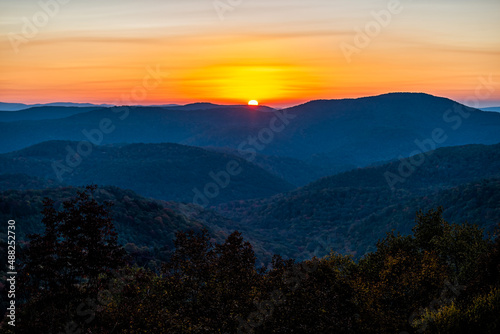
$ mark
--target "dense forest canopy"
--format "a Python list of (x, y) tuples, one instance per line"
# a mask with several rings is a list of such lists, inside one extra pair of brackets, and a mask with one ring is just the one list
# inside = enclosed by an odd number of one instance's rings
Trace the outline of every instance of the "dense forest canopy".
[[(28, 243), (22, 247), (22, 268), (19, 280), (20, 303), (16, 333), (52, 333), (69, 329), (85, 333), (141, 333), (145, 332), (192, 333), (269, 333), (294, 331), (324, 333), (380, 333), (409, 332), (448, 333), (493, 332), (500, 324), (500, 237), (484, 238), (483, 230), (474, 225), (449, 223), (442, 218), (442, 208), (417, 213), (411, 236), (389, 233), (377, 243), (376, 250), (355, 261), (350, 257), (333, 252), (327, 256), (304, 261), (286, 260), (276, 254), (268, 267), (258, 267), (252, 246), (236, 230), (220, 242), (213, 241), (207, 230), (178, 232), (175, 237), (173, 251), (165, 260), (150, 268), (130, 264), (133, 258), (118, 245), (113, 222), (109, 215), (109, 206), (96, 201), (96, 187), (86, 187), (58, 205), (53, 200), (45, 199), (42, 213), (43, 231), (29, 236)], [(8, 328), (6, 333), (15, 332)]]

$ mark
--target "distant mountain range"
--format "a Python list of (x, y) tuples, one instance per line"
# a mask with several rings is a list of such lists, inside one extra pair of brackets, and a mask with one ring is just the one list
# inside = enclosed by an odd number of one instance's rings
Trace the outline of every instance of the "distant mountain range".
[(495, 107), (481, 108), (481, 110), (491, 112), (500, 112), (500, 105), (499, 107)]
[[(67, 102), (59, 102), (40, 104), (10, 103), (0, 102), (0, 111), (19, 111), (39, 107), (74, 107), (78, 108), (99, 107), (115, 107), (118, 105), (108, 104), (77, 103)], [(132, 105), (138, 107), (152, 107), (169, 108), (173, 107), (177, 108), (181, 108), (184, 110), (202, 110), (215, 108), (222, 107), (229, 107), (242, 106), (240, 105), (221, 105), (210, 103), (202, 102), (193, 103), (184, 105), (174, 104), (146, 105)]]
[(103, 104), (81, 103), (63, 102), (59, 102), (40, 104), (32, 104), (14, 103), (10, 103), (0, 102), (0, 111), (18, 111), (27, 109), (35, 107), (110, 107), (115, 106), (110, 104)]
[[(12, 105), (12, 108), (17, 110), (9, 110), (9, 108), (2, 109), (2, 103), (0, 103), (0, 122), (32, 121), (37, 120), (60, 119), (83, 113), (98, 110), (99, 108), (116, 107), (109, 105), (78, 104), (70, 103), (53, 103), (41, 105), (6, 104), (8, 105)], [(189, 111), (200, 110), (206, 110), (218, 108), (225, 108), (244, 107), (242, 106), (219, 105), (208, 103), (192, 103), (194, 104), (180, 105), (171, 104), (167, 105), (137, 106), (134, 107), (157, 108), (167, 108), (177, 110)], [(253, 107), (253, 109), (261, 111), (271, 111), (275, 109), (263, 106)], [(23, 109), (17, 109), (16, 105), (25, 106)]]
[(60, 119), (72, 116), (78, 114), (92, 111), (97, 110), (102, 107), (94, 106), (86, 107), (82, 106), (78, 107), (60, 107), (42, 106), (37, 107), (31, 107), (26, 109), (15, 111), (0, 111), (0, 122), (34, 121), (53, 119)]
[[(386, 161), (409, 156), (416, 152), (430, 150), (440, 147), (470, 144), (494, 144), (500, 142), (500, 114), (469, 108), (448, 99), (423, 94), (396, 93), (358, 99), (313, 101), (302, 105), (278, 111), (265, 107), (233, 106), (219, 106), (207, 104), (198, 104), (176, 107), (130, 107), (98, 108), (58, 119), (32, 120), (0, 123), (0, 152), (15, 151), (44, 141), (55, 140), (92, 141), (98, 144), (129, 143), (177, 143), (192, 146), (230, 149), (250, 161), (256, 160), (257, 153), (269, 157), (291, 158), (316, 167), (320, 172), (313, 176), (325, 176), (382, 161)], [(294, 175), (290, 183), (301, 184), (305, 181), (311, 181), (306, 172), (302, 175)], [(101, 130), (102, 122), (109, 127), (105, 135)], [(60, 107), (51, 107), (57, 113)]]
[[(0, 112), (0, 191), (12, 191), (0, 207), (4, 214), (28, 212), (30, 216), (27, 230), (37, 230), (39, 222), (38, 206), (29, 207), (24, 201), (40, 203), (40, 196), (58, 197), (60, 188), (65, 195), (74, 192), (68, 185), (79, 187), (93, 182), (118, 193), (135, 191), (129, 198), (141, 197), (138, 201), (145, 207), (127, 216), (143, 215), (136, 223), (143, 225), (150, 219), (171, 221), (170, 225), (157, 225), (165, 229), (154, 243), (147, 243), (147, 233), (160, 233), (153, 229), (135, 229), (122, 242), (132, 242), (138, 247), (157, 247), (177, 229), (193, 226), (181, 219), (165, 218), (156, 212), (166, 210), (212, 228), (225, 233), (238, 228), (258, 249), (261, 260), (275, 253), (300, 259), (326, 255), (332, 250), (360, 256), (373, 249), (375, 242), (393, 229), (409, 234), (416, 211), (443, 205), (446, 219), (456, 222), (470, 221), (490, 230), (500, 219), (500, 113), (476, 110), (447, 99), (423, 94), (396, 93), (358, 99), (312, 101), (292, 108), (277, 110), (268, 107), (223, 106), (206, 103), (157, 107), (43, 106), (17, 111)], [(149, 205), (160, 205), (153, 214), (143, 213)], [(126, 197), (112, 195), (121, 207)], [(45, 189), (35, 193), (31, 189)]]

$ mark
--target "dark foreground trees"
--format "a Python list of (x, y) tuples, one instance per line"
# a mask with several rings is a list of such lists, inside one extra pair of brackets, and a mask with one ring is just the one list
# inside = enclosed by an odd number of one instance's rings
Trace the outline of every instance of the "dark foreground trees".
[(97, 203), (93, 198), (94, 187), (61, 205), (47, 201), (44, 214), (45, 233), (31, 237), (30, 246), (26, 252), (20, 278), (22, 291), (16, 333), (289, 333), (422, 333), (469, 333), (477, 329), (484, 333), (495, 333), (500, 325), (500, 287), (499, 270), (500, 238), (493, 242), (483, 237), (483, 232), (475, 226), (450, 224), (442, 219), (441, 209), (418, 214), (412, 236), (389, 234), (377, 244), (377, 250), (357, 262), (348, 256), (333, 253), (324, 258), (298, 262), (275, 256), (270, 268), (255, 268), (256, 259), (251, 245), (237, 232), (230, 234), (222, 244), (215, 243), (204, 229), (201, 233), (181, 232), (176, 235), (174, 254), (163, 265), (155, 270), (134, 266), (124, 265), (122, 252), (116, 243), (116, 237), (105, 207)]
[(31, 235), (29, 245), (21, 259), (17, 302), (24, 304), (18, 313), (16, 333), (55, 333), (67, 328), (85, 329), (87, 325), (79, 313), (84, 313), (84, 305), (87, 300), (97, 300), (100, 287), (108, 281), (111, 271), (123, 265), (124, 252), (117, 244), (117, 237), (106, 206), (99, 204), (93, 196), (96, 190), (95, 186), (88, 186), (85, 191), (78, 193), (77, 197), (59, 204), (46, 198), (44, 205), (42, 222), (45, 228), (43, 233)]

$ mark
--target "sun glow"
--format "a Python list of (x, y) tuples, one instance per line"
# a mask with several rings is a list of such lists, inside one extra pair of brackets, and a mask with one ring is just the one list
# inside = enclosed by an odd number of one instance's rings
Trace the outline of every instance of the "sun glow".
[(249, 96), (255, 101), (265, 100), (267, 104), (278, 104), (283, 101), (296, 99), (301, 100), (320, 98), (310, 93), (316, 89), (328, 85), (320, 85), (318, 78), (314, 75), (315, 71), (313, 68), (296, 64), (283, 64), (270, 60), (268, 64), (254, 64), (250, 62), (229, 64), (225, 63), (199, 67), (179, 78), (184, 84), (178, 86), (177, 95), (190, 96), (190, 100), (210, 100), (218, 103), (237, 104), (242, 101), (248, 101)]
[(248, 105), (253, 106), (258, 106), (259, 104), (260, 103), (256, 100), (250, 100), (248, 103)]

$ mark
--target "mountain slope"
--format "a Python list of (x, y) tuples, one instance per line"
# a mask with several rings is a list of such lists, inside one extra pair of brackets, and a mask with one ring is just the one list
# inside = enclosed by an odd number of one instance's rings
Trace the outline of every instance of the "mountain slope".
[(392, 230), (408, 235), (414, 225), (415, 213), (421, 210), (426, 211), (443, 205), (444, 217), (447, 221), (457, 223), (471, 222), (491, 233), (500, 220), (500, 179), (485, 179), (421, 196), (399, 198), (388, 194), (382, 194), (376, 189), (340, 188), (294, 198), (282, 199), (277, 203), (263, 203), (253, 201), (249, 203), (232, 203), (235, 213), (229, 214), (226, 206), (220, 207), (220, 213), (241, 225), (240, 231), (250, 238), (260, 240), (267, 251), (298, 259), (308, 259), (314, 256), (323, 257), (333, 251), (340, 253), (353, 255), (358, 258), (375, 249), (375, 243)]
[(428, 190), (455, 186), (475, 180), (483, 178), (500, 177), (500, 144), (493, 145), (470, 145), (441, 148), (411, 158), (395, 161), (379, 166), (357, 169), (320, 179), (301, 189), (307, 191), (319, 190), (327, 188), (351, 187), (356, 188), (361, 187), (365, 188), (374, 187), (388, 188), (394, 190), (418, 192), (419, 189)]
[(500, 107), (490, 107), (486, 108), (481, 108), (481, 110), (491, 112), (500, 112)]
[(109, 107), (114, 106), (109, 104), (103, 104), (81, 103), (63, 102), (59, 102), (39, 104), (32, 104), (14, 103), (10, 103), (0, 102), (0, 111), (19, 111), (37, 107), (82, 107), (80, 108), (89, 107)]
[[(126, 190), (115, 187), (99, 187), (95, 193), (96, 198), (99, 203), (111, 203), (110, 211), (118, 236), (119, 243), (124, 246), (127, 251), (137, 257), (144, 257), (143, 262), (153, 259), (166, 259), (174, 247), (175, 232), (193, 230), (199, 233), (204, 227), (208, 230), (210, 237), (217, 242), (222, 242), (235, 230), (242, 229), (237, 224), (211, 210), (206, 210), (196, 205), (147, 199), (130, 190)], [(7, 231), (6, 224), (8, 220), (16, 220), (16, 234), (18, 243), (22, 244), (26, 239), (27, 235), (41, 232), (43, 227), (41, 222), (44, 197), (54, 199), (56, 207), (66, 200), (75, 196), (77, 191), (82, 191), (84, 188), (64, 187), (50, 189), (28, 190), (14, 190), (0, 191), (0, 218), (2, 222), (2, 231)], [(258, 239), (253, 240), (246, 238), (251, 242), (258, 257), (261, 265), (269, 263), (273, 254), (266, 250)], [(0, 231), (0, 237), (6, 241), (6, 234)]]
[[(340, 252), (349, 252), (361, 257), (376, 241), (392, 229), (408, 234), (417, 210), (426, 210), (443, 204), (446, 218), (459, 223), (468, 220), (488, 229), (500, 222), (500, 145), (470, 145), (461, 147), (441, 148), (429, 154), (423, 164), (395, 190), (388, 185), (384, 176), (385, 172), (397, 172), (398, 166), (401, 162), (394, 162), (381, 166), (355, 170), (319, 180), (309, 185), (284, 194), (280, 194), (268, 199), (227, 203), (219, 206), (219, 212), (247, 227), (247, 231), (258, 230), (262, 235), (267, 235), (267, 242), (281, 237), (283, 252), (291, 256), (308, 258), (312, 246), (319, 256), (327, 254), (331, 248)], [(321, 245), (320, 249), (316, 251), (317, 245)], [(409, 162), (410, 158), (402, 162)]]
[(176, 144), (140, 144), (105, 146), (94, 147), (89, 155), (81, 157), (74, 152), (68, 156), (68, 148), (78, 149), (78, 142), (53, 141), (36, 145), (16, 152), (0, 155), (0, 174), (13, 174), (18, 173), (55, 180), (60, 176), (62, 181), (70, 185), (81, 186), (89, 184), (110, 185), (133, 190), (143, 195), (159, 199), (186, 202), (194, 202), (205, 205), (213, 205), (231, 200), (267, 197), (294, 188), (288, 183), (239, 157)]
[(156, 143), (167, 142), (198, 146), (225, 147), (238, 150), (248, 158), (258, 153), (270, 156), (288, 157), (302, 160), (329, 170), (336, 170), (366, 166), (374, 162), (391, 160), (403, 156), (409, 156), (419, 150), (431, 150), (438, 147), (472, 144), (494, 144), (500, 142), (500, 114), (482, 111), (466, 107), (453, 101), (424, 94), (395, 93), (359, 99), (312, 101), (302, 105), (275, 112), (268, 108), (253, 108), (246, 106), (218, 106), (208, 109), (184, 110), (180, 108), (131, 107), (109, 108), (76, 115), (64, 119), (41, 121), (25, 121), (6, 124), (0, 123), (0, 152), (14, 151), (40, 142), (54, 139), (69, 140), (90, 140), (85, 134), (99, 128), (103, 120), (111, 122), (109, 126), (112, 130), (95, 140), (100, 143)]
[(59, 119), (69, 117), (80, 113), (84, 113), (96, 110), (101, 110), (105, 109), (97, 106), (83, 107), (40, 106), (41, 107), (33, 107), (18, 111), (0, 111), (0, 122), (6, 122), (29, 121), (52, 119)]
[[(97, 200), (102, 203), (106, 201), (112, 203), (111, 214), (115, 222), (119, 242), (124, 245), (130, 242), (140, 247), (172, 249), (176, 231), (191, 229), (199, 231), (204, 227), (208, 228), (212, 236), (219, 239), (223, 238), (224, 234), (197, 220), (192, 220), (183, 215), (165, 207), (161, 201), (148, 200), (130, 191), (112, 187), (105, 187), (97, 190), (96, 195)], [(33, 233), (38, 233), (42, 230), (41, 216), (40, 212), (43, 207), (42, 199), (50, 198), (56, 201), (56, 206), (63, 201), (76, 195), (76, 191), (81, 191), (83, 188), (62, 187), (55, 189), (31, 190), (22, 191), (12, 190), (0, 192), (1, 203), (0, 214), (2, 221), (13, 219), (20, 223), (18, 238), (23, 241), (27, 235)]]

